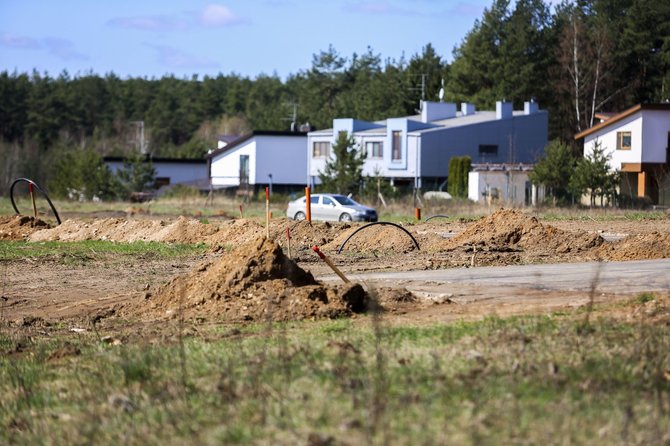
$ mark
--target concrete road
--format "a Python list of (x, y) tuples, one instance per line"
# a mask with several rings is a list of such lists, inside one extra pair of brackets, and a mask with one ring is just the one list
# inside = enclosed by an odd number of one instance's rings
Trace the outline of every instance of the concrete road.
[[(620, 262), (544, 264), (495, 267), (484, 267), (415, 271), (348, 274), (349, 279), (380, 287), (403, 287), (428, 300), (441, 301), (447, 300), (457, 303), (474, 303), (486, 301), (492, 304), (524, 304), (541, 301), (547, 306), (552, 306), (584, 302), (585, 296), (627, 296), (647, 292), (661, 292), (670, 290), (670, 259)], [(317, 279), (328, 281), (340, 280), (335, 276), (325, 276)]]

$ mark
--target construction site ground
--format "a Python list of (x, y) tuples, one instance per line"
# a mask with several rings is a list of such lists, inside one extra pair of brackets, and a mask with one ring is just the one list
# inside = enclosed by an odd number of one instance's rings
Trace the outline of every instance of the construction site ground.
[[(312, 222), (272, 219), (267, 240), (263, 221), (250, 219), (211, 219), (207, 222), (185, 217), (161, 218), (140, 215), (129, 218), (88, 218), (79, 216), (51, 229), (30, 217), (0, 216), (0, 240), (24, 240), (34, 244), (56, 241), (106, 240), (117, 243), (147, 242), (205, 244), (204, 254), (169, 259), (152, 256), (102, 255), (58, 256), (31, 256), (29, 248), (23, 258), (0, 258), (1, 295), (0, 318), (14, 326), (36, 325), (62, 330), (90, 327), (91, 322), (132, 332), (138, 325), (154, 327), (159, 333), (162, 321), (179, 316), (198, 323), (232, 323), (348, 317), (359, 318), (371, 301), (378, 301), (388, 322), (406, 324), (459, 320), (474, 320), (493, 315), (502, 316), (570, 311), (594, 305), (614, 316), (635, 317), (620, 304), (646, 291), (656, 293), (663, 308), (653, 313), (667, 319), (669, 281), (662, 273), (670, 256), (670, 218), (596, 221), (592, 219), (542, 221), (523, 211), (502, 209), (475, 221), (439, 220), (402, 225), (418, 242), (419, 250), (410, 237), (397, 227), (377, 225), (358, 232), (342, 247), (346, 239), (363, 224)], [(345, 285), (310, 248), (316, 244), (345, 275), (362, 284), (362, 289)], [(569, 269), (545, 269), (550, 264), (582, 264)], [(642, 268), (646, 260), (658, 260), (651, 269)], [(528, 277), (513, 284), (504, 277)], [(444, 271), (453, 276), (436, 277), (434, 272)], [(607, 272), (610, 265), (618, 265), (615, 273)], [(287, 229), (291, 237), (290, 258), (287, 237)], [(571, 286), (549, 286), (557, 281)]]

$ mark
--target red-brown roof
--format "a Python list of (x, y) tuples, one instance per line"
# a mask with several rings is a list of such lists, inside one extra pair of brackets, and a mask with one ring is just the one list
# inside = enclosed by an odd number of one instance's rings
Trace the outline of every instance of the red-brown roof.
[(666, 103), (664, 104), (638, 104), (620, 113), (615, 115), (610, 118), (575, 135), (574, 139), (577, 140), (585, 137), (593, 133), (630, 116), (641, 110), (666, 110), (670, 111), (670, 104)]

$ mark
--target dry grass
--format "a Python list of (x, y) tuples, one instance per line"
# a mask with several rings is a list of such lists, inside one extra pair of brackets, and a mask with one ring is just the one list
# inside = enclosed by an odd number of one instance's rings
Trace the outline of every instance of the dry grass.
[(670, 441), (670, 385), (667, 374), (670, 367), (670, 341), (665, 327), (619, 323), (591, 315), (588, 331), (584, 331), (582, 317), (528, 317), (421, 327), (387, 327), (380, 314), (372, 313), (367, 329), (346, 320), (318, 323), (232, 327), (207, 326), (185, 321), (175, 321), (172, 336), (162, 330), (160, 338), (110, 335), (100, 328), (96, 334), (53, 334), (54, 329), (31, 327), (3, 328), (0, 338), (0, 443), (9, 444), (222, 444), (482, 444), (537, 443), (662, 444)]

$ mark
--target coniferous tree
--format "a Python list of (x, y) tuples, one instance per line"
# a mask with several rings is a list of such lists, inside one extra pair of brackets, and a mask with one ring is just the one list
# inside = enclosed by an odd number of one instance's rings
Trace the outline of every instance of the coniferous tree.
[(319, 173), (319, 178), (321, 182), (321, 189), (328, 192), (333, 192), (346, 195), (357, 193), (361, 186), (362, 180), (362, 167), (364, 162), (364, 158), (361, 152), (356, 146), (354, 139), (345, 132), (340, 132), (335, 143), (332, 147), (333, 153), (330, 159), (327, 161), (323, 171)]
[(578, 159), (574, 156), (570, 147), (558, 140), (553, 140), (545, 149), (544, 155), (535, 165), (533, 171), (529, 173), (530, 180), (535, 184), (544, 186), (546, 191), (547, 195), (553, 197), (556, 203), (563, 204), (568, 203), (571, 196), (570, 180)]

